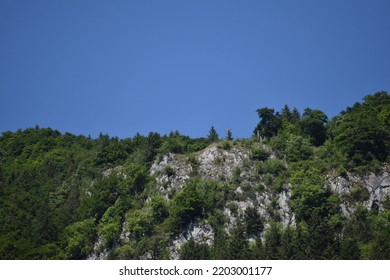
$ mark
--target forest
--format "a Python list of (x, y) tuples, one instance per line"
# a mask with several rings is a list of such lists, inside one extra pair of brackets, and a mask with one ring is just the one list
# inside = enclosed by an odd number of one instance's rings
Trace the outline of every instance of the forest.
[[(280, 110), (261, 106), (257, 111), (258, 123), (249, 139), (235, 139), (233, 130), (220, 137), (213, 126), (203, 138), (190, 138), (175, 130), (165, 136), (155, 132), (123, 139), (101, 133), (97, 138), (60, 132), (52, 128), (37, 127), (2, 132), (0, 139), (0, 259), (77, 259), (90, 259), (94, 256), (102, 256), (106, 259), (372, 259), (390, 259), (390, 207), (389, 186), (382, 185), (387, 194), (382, 199), (367, 205), (370, 195), (362, 181), (356, 183), (348, 195), (341, 195), (330, 188), (328, 179), (331, 175), (338, 178), (363, 178), (369, 174), (390, 174), (390, 95), (382, 91), (367, 96), (330, 119), (322, 110), (307, 108), (302, 112), (286, 105)], [(202, 175), (200, 154), (211, 147), (215, 147), (222, 154), (240, 150), (250, 155), (241, 167), (232, 168), (231, 177), (222, 176), (217, 179)], [(167, 165), (160, 173), (152, 171), (167, 154), (186, 161), (191, 168), (191, 175), (177, 188), (164, 189), (156, 176), (170, 180), (179, 177), (179, 170)], [(210, 229), (210, 239), (203, 242), (191, 237), (180, 243), (177, 254), (172, 254), (175, 241), (194, 224)], [(289, 193), (287, 205), (292, 221), (285, 224), (278, 209), (282, 193)], [(260, 196), (270, 198), (266, 206), (255, 204), (241, 209), (240, 202), (253, 201)], [(214, 165), (218, 168), (226, 165), (222, 159), (214, 158)], [(349, 205), (348, 216), (342, 210), (342, 205)], [(265, 213), (258, 207), (266, 207)]]

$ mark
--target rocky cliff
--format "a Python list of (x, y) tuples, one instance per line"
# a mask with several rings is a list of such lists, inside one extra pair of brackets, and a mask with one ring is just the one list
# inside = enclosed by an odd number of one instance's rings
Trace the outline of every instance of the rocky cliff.
[[(180, 191), (187, 180), (195, 176), (205, 179), (228, 182), (235, 186), (237, 200), (227, 201), (224, 213), (228, 219), (226, 226), (227, 233), (238, 215), (244, 213), (248, 207), (254, 207), (264, 220), (267, 228), (268, 222), (276, 216), (284, 226), (295, 225), (295, 217), (289, 203), (291, 196), (292, 185), (288, 183), (284, 184), (282, 190), (276, 193), (267, 182), (266, 178), (258, 173), (256, 163), (252, 158), (251, 150), (243, 147), (230, 147), (226, 149), (217, 145), (213, 145), (198, 153), (190, 156), (170, 154), (155, 162), (151, 168), (151, 173), (156, 179), (160, 192), (169, 200), (169, 193)], [(332, 174), (327, 175), (323, 188), (329, 188), (334, 193), (340, 196), (341, 200), (340, 209), (343, 216), (348, 218), (358, 205), (363, 205), (369, 209), (376, 207), (381, 208), (386, 199), (390, 194), (390, 173), (386, 169), (376, 174), (372, 173), (361, 175), (347, 173), (343, 176)], [(178, 257), (178, 249), (192, 237), (196, 242), (205, 242), (212, 245), (213, 239), (212, 229), (206, 222), (200, 223), (191, 223), (173, 242), (171, 249), (172, 257)], [(268, 148), (270, 159), (277, 158)]]
[[(290, 201), (292, 194), (292, 184), (287, 181), (276, 191), (270, 174), (259, 173), (259, 165), (263, 162), (253, 158), (253, 150), (243, 145), (233, 145), (224, 143), (214, 144), (199, 152), (187, 155), (170, 153), (161, 157), (154, 162), (150, 169), (150, 174), (155, 180), (156, 188), (164, 198), (168, 202), (185, 187), (187, 181), (193, 178), (223, 182), (234, 187), (234, 199), (227, 201), (223, 209), (223, 213), (226, 217), (225, 230), (228, 234), (235, 223), (238, 216), (244, 214), (247, 208), (254, 208), (264, 221), (265, 228), (269, 228), (269, 221), (277, 219), (284, 227), (295, 226), (295, 217)], [(381, 210), (386, 200), (390, 195), (390, 173), (385, 167), (381, 172), (362, 175), (346, 173), (341, 176), (331, 172), (326, 176), (323, 188), (329, 190), (340, 197), (340, 214), (346, 218), (350, 217), (358, 205), (362, 205), (369, 209), (377, 208)], [(169, 248), (170, 258), (177, 259), (180, 255), (180, 248), (192, 238), (196, 243), (212, 245), (214, 241), (214, 231), (207, 219), (190, 222), (184, 229), (172, 239)], [(95, 245), (94, 252), (88, 259), (104, 259), (110, 254), (108, 249), (100, 247), (104, 240), (100, 237)], [(259, 147), (267, 152), (267, 160), (276, 160), (287, 169), (287, 162), (282, 158), (278, 158), (269, 147), (259, 144)], [(130, 241), (131, 237), (124, 223), (120, 237), (120, 242), (125, 243)], [(122, 170), (121, 166), (104, 171), (103, 176), (118, 176)], [(153, 255), (147, 251), (141, 258), (150, 259)]]

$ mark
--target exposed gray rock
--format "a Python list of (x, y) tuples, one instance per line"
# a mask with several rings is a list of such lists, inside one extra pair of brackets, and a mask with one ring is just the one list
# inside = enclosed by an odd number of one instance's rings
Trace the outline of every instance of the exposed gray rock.
[[(253, 176), (255, 176), (255, 166), (249, 164), (245, 165), (249, 160), (250, 153), (244, 149), (235, 147), (233, 147), (229, 150), (225, 150), (215, 145), (212, 145), (196, 156), (195, 159), (198, 163), (196, 172), (201, 178), (222, 181), (227, 181), (232, 180), (233, 171), (238, 167), (240, 170), (240, 178), (244, 181), (251, 183)], [(195, 170), (189, 161), (188, 157), (181, 155), (176, 155), (171, 153), (164, 156), (163, 159), (154, 163), (151, 168), (151, 174), (155, 176), (158, 188), (162, 193), (166, 195), (173, 189), (179, 191), (191, 176)]]
[(289, 201), (291, 197), (291, 184), (289, 184), (287, 190), (289, 191), (283, 191), (281, 192), (278, 200), (279, 206), (279, 214), (281, 218), (281, 221), (284, 226), (291, 225), (295, 225), (295, 216), (288, 204)]
[(197, 243), (201, 243), (205, 244), (212, 245), (213, 243), (214, 232), (211, 226), (207, 224), (201, 224), (197, 222), (194, 222), (189, 224), (179, 236), (173, 240), (173, 244), (170, 248), (171, 258), (174, 259), (179, 259), (180, 255), (180, 248), (192, 238)]
[(232, 179), (233, 171), (236, 167), (237, 168), (243, 169), (243, 165), (245, 160), (249, 160), (249, 153), (245, 150), (233, 147), (229, 150), (224, 150), (215, 146), (211, 146), (203, 151), (198, 157), (198, 161), (200, 162), (199, 171), (202, 177), (214, 180), (221, 180), (222, 177), (228, 180)]
[(190, 175), (192, 171), (192, 166), (188, 162), (187, 158), (179, 159), (178, 155), (173, 154), (169, 154), (164, 156), (162, 160), (153, 164), (150, 170), (152, 175), (156, 176), (156, 181), (158, 185), (158, 189), (164, 194), (167, 195), (170, 190), (174, 189), (177, 191), (181, 189), (185, 183), (186, 180), (190, 178)]
[(99, 236), (98, 240), (95, 242), (93, 251), (87, 258), (87, 260), (106, 260), (109, 254), (109, 249), (105, 248), (103, 248), (104, 238), (101, 236)]
[(117, 167), (109, 168), (107, 169), (102, 172), (103, 179), (104, 178), (109, 177), (110, 175), (114, 173), (118, 173), (122, 171), (123, 170), (123, 166), (115, 166)]
[[(385, 170), (376, 174), (372, 173), (362, 176), (348, 173), (345, 177), (328, 175), (327, 181), (330, 188), (333, 192), (343, 197), (344, 197), (341, 207), (343, 215), (347, 217), (354, 211), (357, 203), (360, 203), (369, 209), (371, 209), (374, 205), (378, 205), (381, 210), (383, 207), (383, 203), (388, 196), (390, 196), (390, 173)], [(348, 199), (349, 197), (353, 197), (353, 192), (360, 188), (367, 191), (368, 195), (363, 201), (358, 201), (352, 199)]]

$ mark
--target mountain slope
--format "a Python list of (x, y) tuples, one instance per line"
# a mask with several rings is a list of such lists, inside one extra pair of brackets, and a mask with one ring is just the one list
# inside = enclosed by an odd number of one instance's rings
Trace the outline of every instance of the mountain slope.
[(177, 131), (165, 136), (152, 132), (145, 136), (137, 134), (132, 138), (120, 139), (102, 134), (96, 139), (39, 127), (3, 133), (0, 137), (0, 259), (231, 259), (390, 259), (390, 96), (385, 92), (378, 92), (342, 112), (331, 120), (321, 111), (307, 108), (301, 116), (297, 109), (290, 110), (287, 105), (279, 112), (266, 107), (258, 109), (259, 121), (252, 138), (233, 140), (231, 130), (226, 140), (220, 140), (214, 128), (206, 138), (192, 138), (182, 135)]

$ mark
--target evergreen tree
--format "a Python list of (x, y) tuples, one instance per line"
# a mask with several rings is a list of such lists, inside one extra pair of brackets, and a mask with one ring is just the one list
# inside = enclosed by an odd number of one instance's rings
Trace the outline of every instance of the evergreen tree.
[(259, 260), (263, 260), (265, 259), (265, 255), (264, 246), (260, 235), (258, 236), (257, 236), (255, 240), (255, 244), (251, 249), (251, 259)]
[(181, 246), (180, 251), (180, 259), (183, 260), (206, 260), (210, 258), (210, 253), (209, 246), (206, 244), (200, 244), (198, 243), (191, 237), (188, 242)]
[(340, 151), (346, 154), (349, 160), (348, 166), (352, 168), (359, 166), (366, 166), (370, 169), (375, 161), (383, 162), (387, 160), (390, 154), (390, 97), (387, 92), (377, 92), (377, 94), (365, 96), (363, 104), (357, 103), (351, 108), (349, 108), (339, 116), (333, 119), (330, 128), (330, 134), (332, 139)]
[(248, 237), (255, 236), (259, 236), (263, 230), (264, 228), (263, 222), (260, 216), (260, 215), (254, 207), (249, 207), (245, 210), (244, 219), (244, 224), (246, 231), (246, 233)]
[(306, 108), (302, 116), (300, 123), (301, 130), (303, 135), (309, 137), (313, 145), (318, 146), (322, 145), (326, 139), (326, 126), (328, 119), (325, 113), (319, 110), (313, 110), (309, 108)]
[(236, 222), (235, 226), (234, 226), (230, 235), (230, 237), (228, 245), (228, 251), (227, 253), (229, 257), (229, 259), (247, 259), (249, 255), (249, 245), (246, 238), (246, 233), (241, 218), (239, 217)]
[(300, 114), (297, 108), (295, 106), (292, 111), (290, 109), (288, 105), (285, 105), (282, 110), (280, 114), (282, 119), (287, 121), (287, 122), (291, 124), (295, 124), (296, 122), (300, 120)]
[(265, 235), (265, 253), (266, 259), (273, 260), (281, 259), (281, 237), (282, 239), (281, 231), (281, 227), (278, 223), (274, 222), (271, 222), (270, 227), (266, 232)]
[(207, 137), (210, 142), (216, 142), (220, 139), (219, 138), (218, 134), (215, 128), (214, 127), (213, 125), (210, 129), (208, 136), (209, 137)]
[(231, 141), (233, 140), (232, 133), (231, 129), (227, 129), (226, 132), (227, 130), (226, 136), (226, 140)]
[(261, 108), (255, 111), (257, 112), (260, 119), (260, 121), (254, 131), (254, 135), (259, 135), (259, 136), (264, 138), (268, 138), (268, 139), (276, 135), (277, 135), (278, 131), (282, 128), (282, 119), (279, 113), (275, 113), (274, 109), (271, 109), (267, 107), (263, 108)]

